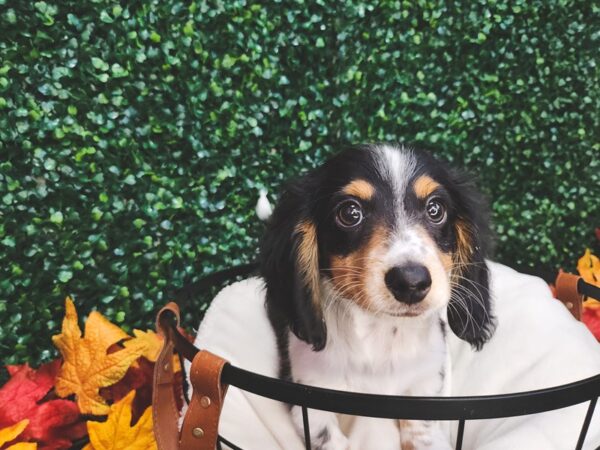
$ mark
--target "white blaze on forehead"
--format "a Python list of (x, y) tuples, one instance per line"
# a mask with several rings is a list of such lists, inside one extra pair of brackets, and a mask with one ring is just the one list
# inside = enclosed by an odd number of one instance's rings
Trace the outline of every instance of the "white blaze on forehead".
[(404, 196), (410, 179), (414, 173), (416, 168), (417, 162), (412, 150), (403, 146), (399, 147), (395, 147), (387, 145), (376, 146), (375, 151), (377, 155), (378, 168), (385, 181), (389, 182), (396, 194), (400, 197)]
[(416, 170), (417, 164), (416, 158), (411, 149), (403, 146), (397, 147), (386, 145), (380, 145), (375, 148), (376, 159), (379, 171), (384, 181), (388, 183), (394, 192), (394, 208), (396, 212), (396, 219), (398, 224), (407, 218), (404, 205), (404, 198), (406, 194), (409, 182)]

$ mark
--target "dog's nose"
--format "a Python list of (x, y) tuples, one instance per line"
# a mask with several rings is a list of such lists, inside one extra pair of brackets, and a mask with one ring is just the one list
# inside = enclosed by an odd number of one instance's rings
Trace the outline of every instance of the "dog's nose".
[(396, 299), (401, 302), (408, 304), (414, 304), (419, 302), (425, 298), (431, 287), (432, 280), (429, 271), (425, 266), (416, 264), (409, 264), (392, 268), (385, 274), (385, 283)]

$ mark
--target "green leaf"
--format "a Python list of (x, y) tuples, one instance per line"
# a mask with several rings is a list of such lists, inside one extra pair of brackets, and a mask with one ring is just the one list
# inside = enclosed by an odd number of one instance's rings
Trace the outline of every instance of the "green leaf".
[(227, 54), (226, 54), (223, 59), (222, 64), (223, 68), (228, 69), (232, 67), (236, 62), (236, 59)]
[(92, 57), (91, 60), (92, 64), (96, 69), (104, 71), (108, 70), (109, 67), (108, 64), (101, 59), (97, 57)]
[(161, 41), (161, 36), (156, 31), (152, 31), (150, 35), (150, 40), (156, 43), (160, 43)]
[(182, 30), (185, 36), (190, 36), (193, 34), (194, 30), (194, 26), (193, 21), (189, 20), (185, 23), (185, 24)]
[(62, 283), (66, 283), (72, 279), (73, 278), (73, 274), (72, 271), (68, 270), (63, 270), (58, 273), (58, 280)]
[(125, 69), (120, 65), (120, 64), (116, 63), (111, 66), (111, 71), (114, 77), (118, 78), (128, 76), (129, 72)]
[(58, 211), (54, 212), (53, 212), (50, 217), (50, 221), (55, 224), (62, 224), (63, 222), (63, 216), (62, 212)]

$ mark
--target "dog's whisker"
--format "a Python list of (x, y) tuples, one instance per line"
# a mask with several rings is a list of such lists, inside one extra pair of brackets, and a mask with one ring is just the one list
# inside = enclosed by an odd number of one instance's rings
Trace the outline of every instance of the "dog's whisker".
[[(481, 296), (481, 292), (477, 289), (477, 296), (473, 291), (462, 285), (454, 282), (449, 283), (453, 289), (460, 290), (474, 300), (481, 308), (485, 316), (486, 321), (490, 321), (491, 317), (485, 304)], [(472, 280), (464, 279), (467, 281), (471, 281)]]

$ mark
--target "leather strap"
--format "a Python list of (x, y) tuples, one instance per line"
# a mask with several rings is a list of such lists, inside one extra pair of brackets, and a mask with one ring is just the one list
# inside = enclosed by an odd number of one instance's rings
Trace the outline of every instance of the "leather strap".
[(180, 314), (177, 304), (170, 302), (159, 311), (156, 321), (157, 332), (163, 337), (163, 346), (155, 364), (153, 380), (153, 393), (152, 402), (153, 424), (154, 433), (158, 449), (163, 450), (179, 450), (179, 435), (178, 424), (179, 412), (176, 404), (174, 390), (174, 381), (173, 360), (174, 344), (171, 330), (168, 324), (169, 316), (173, 313), (179, 326)]
[(180, 449), (186, 450), (196, 449), (201, 450), (215, 450), (218, 436), (218, 426), (224, 398), (228, 386), (221, 383), (221, 372), (227, 361), (205, 350), (197, 353), (192, 363), (190, 378), (193, 389), (192, 397), (183, 423)]
[(583, 296), (578, 293), (578, 283), (581, 277), (576, 275), (560, 271), (555, 281), (556, 295), (557, 299), (561, 301), (577, 320), (581, 320), (582, 310)]
[[(154, 370), (152, 411), (153, 415), (153, 427), (158, 450), (215, 450), (218, 436), (218, 425), (224, 399), (228, 386), (221, 383), (221, 372), (227, 361), (207, 351), (196, 351), (195, 347), (175, 331), (171, 320), (174, 316), (176, 322), (175, 327), (179, 327), (180, 313), (177, 304), (170, 302), (159, 311), (156, 322), (157, 331), (163, 338), (163, 346), (155, 364)], [(193, 358), (190, 375), (193, 392), (183, 423), (181, 437), (178, 426), (179, 412), (175, 398), (173, 360), (174, 349), (187, 359)]]

